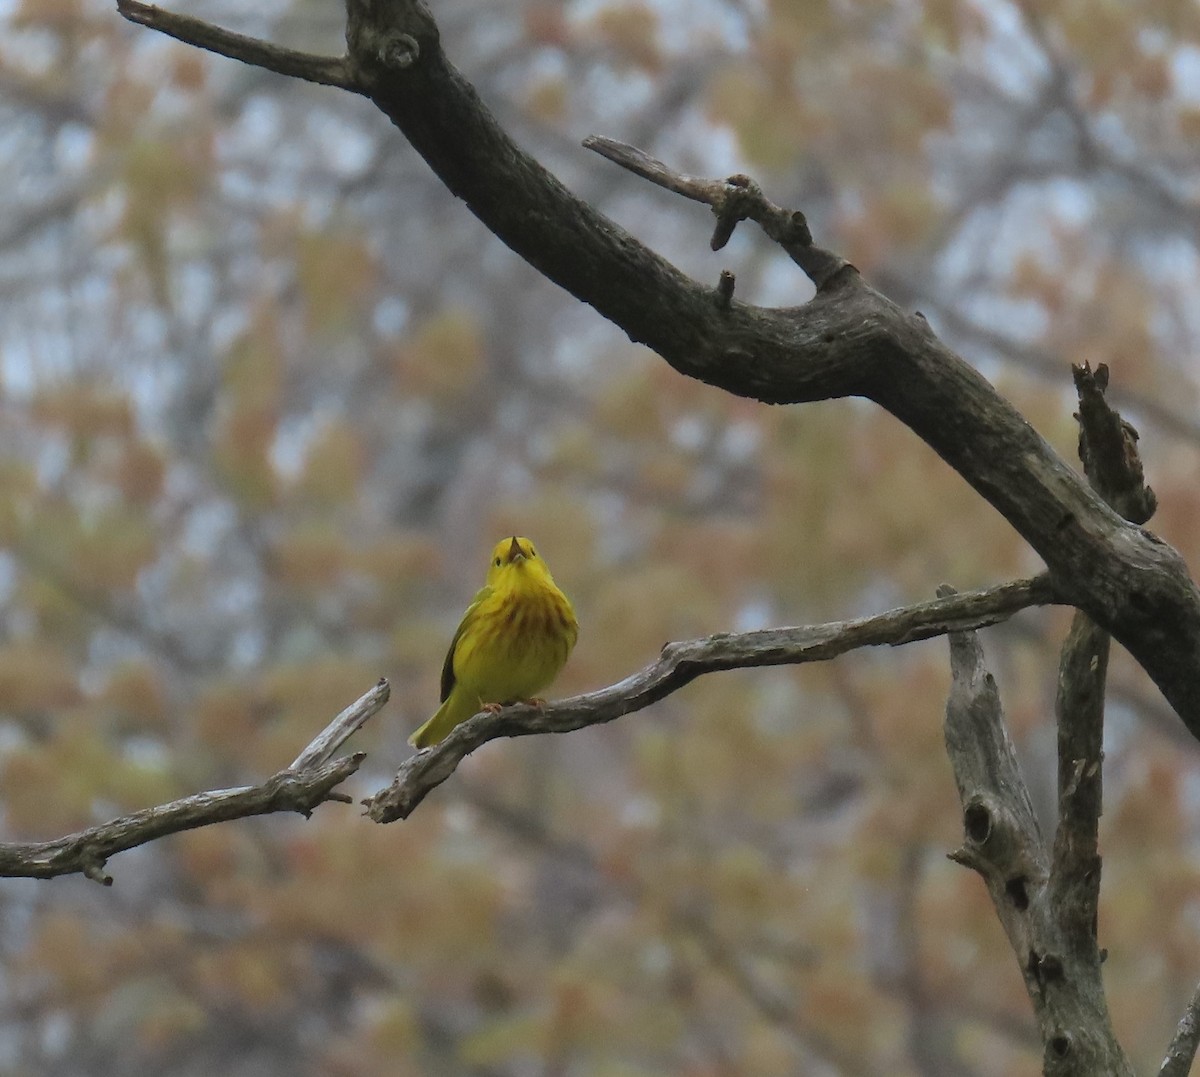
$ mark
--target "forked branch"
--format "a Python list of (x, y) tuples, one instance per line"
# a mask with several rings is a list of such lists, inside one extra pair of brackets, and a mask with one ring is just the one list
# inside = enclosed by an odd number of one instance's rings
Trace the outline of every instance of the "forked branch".
[(1062, 881), (1054, 878), (1052, 863), (1005, 724), (998, 691), (973, 631), (950, 635), (952, 687), (946, 710), (945, 737), (962, 804), (964, 839), (950, 858), (980, 873), (1017, 960), (1033, 1008), (1044, 1050), (1044, 1073), (1056, 1077), (1133, 1077), (1133, 1071), (1113, 1033), (1103, 991), (1094, 936), (1080, 941), (1072, 930), (1078, 919), (1057, 904)]
[(824, 288), (839, 271), (854, 268), (839, 256), (815, 245), (804, 214), (799, 211), (789, 211), (772, 203), (754, 181), (744, 174), (736, 174), (724, 180), (701, 178), (678, 172), (638, 148), (604, 136), (592, 135), (583, 140), (583, 146), (655, 184), (692, 200), (708, 204), (718, 220), (710, 244), (714, 251), (722, 249), (731, 237), (737, 224), (748, 219), (758, 224), (769, 237), (783, 248), (819, 289)]
[[(1133, 1070), (1114, 1033), (1102, 982), (1102, 954), (1097, 937), (1101, 865), (1098, 842), (1102, 779), (1103, 708), (1110, 636), (1083, 612), (1077, 610), (1061, 654), (1055, 709), (1058, 734), (1058, 822), (1052, 848), (1044, 841), (1005, 725), (996, 686), (984, 665), (982, 650), (972, 634), (951, 635), (952, 692), (947, 706), (945, 734), (963, 808), (964, 843), (951, 857), (981, 874), (1020, 965), (1045, 1049), (1044, 1072), (1059, 1077), (1090, 1077), (1094, 1074), (1132, 1075)], [(1090, 481), (1107, 503), (1144, 521), (1154, 510), (1154, 494), (1145, 485), (1135, 431), (1106, 401), (1107, 368), (1092, 372), (1086, 364), (1073, 368), (1080, 404), (1080, 454)]]
[(387, 702), (391, 689), (384, 679), (338, 715), (287, 767), (258, 785), (200, 793), (128, 815), (62, 838), (39, 842), (0, 844), (0, 877), (49, 878), (78, 872), (105, 885), (112, 885), (112, 877), (103, 870), (110, 856), (171, 834), (227, 821), (279, 812), (296, 812), (309, 816), (316, 807), (328, 801), (351, 802), (351, 797), (334, 790), (357, 770), (366, 756), (361, 752), (333, 759), (335, 751)]

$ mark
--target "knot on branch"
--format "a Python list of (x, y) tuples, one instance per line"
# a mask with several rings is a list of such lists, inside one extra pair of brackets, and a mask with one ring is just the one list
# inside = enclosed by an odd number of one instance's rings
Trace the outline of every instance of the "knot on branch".
[(346, 38), (349, 56), (363, 86), (373, 87), (372, 78), (404, 71), (410, 68), (423, 56), (427, 59), (438, 52), (440, 37), (438, 27), (427, 7), (419, 0), (347, 0)]
[(735, 174), (723, 180), (700, 178), (678, 172), (638, 148), (603, 136), (591, 135), (583, 141), (584, 146), (657, 185), (693, 200), (708, 204), (718, 220), (709, 244), (713, 250), (720, 250), (728, 243), (738, 223), (748, 219), (758, 223), (767, 236), (780, 245), (821, 291), (836, 282), (850, 283), (857, 275), (842, 272), (853, 267), (841, 257), (816, 246), (804, 214), (774, 205), (752, 179), (744, 174)]
[[(440, 744), (417, 752), (402, 764), (391, 785), (362, 800), (365, 815), (376, 823), (388, 823), (408, 818), (432, 786), (424, 789), (420, 783), (427, 773), (436, 772), (438, 760), (447, 755), (446, 741)], [(457, 758), (449, 763), (448, 772), (452, 772), (457, 763)], [(433, 785), (442, 780), (441, 775), (433, 778)]]
[(716, 291), (716, 302), (719, 309), (726, 310), (730, 307), (736, 284), (735, 274), (728, 270), (721, 270)]
[(113, 877), (105, 871), (107, 859), (88, 846), (80, 851), (79, 859), (81, 870), (85, 877), (104, 886), (111, 887), (113, 883)]
[(377, 53), (379, 61), (387, 68), (403, 70), (409, 67), (420, 58), (420, 45), (412, 35), (402, 32), (389, 36), (385, 36), (381, 42)]
[(789, 249), (811, 247), (813, 240), (805, 215), (799, 210), (789, 212), (772, 204), (755, 181), (745, 174), (736, 174), (727, 178), (711, 201), (711, 208), (718, 221), (709, 244), (712, 250), (721, 250), (728, 242), (739, 222), (749, 219), (757, 221), (776, 242)]
[(751, 216), (764, 200), (761, 190), (750, 177), (744, 174), (736, 174), (727, 178), (720, 194), (714, 198), (711, 207), (713, 213), (717, 218), (717, 223), (710, 241), (710, 248), (715, 251), (722, 249), (729, 241), (737, 224)]
[(1109, 505), (1124, 518), (1136, 524), (1143, 524), (1151, 518), (1157, 506), (1156, 494), (1145, 484), (1143, 467), (1137, 445), (1139, 433), (1104, 397), (1109, 383), (1109, 367), (1101, 363), (1093, 373), (1089, 363), (1072, 365), (1072, 373), (1079, 400), (1079, 410), (1075, 415), (1080, 427), (1078, 452), (1086, 474), (1092, 486)]
[(326, 802), (353, 803), (352, 798), (334, 789), (357, 770), (366, 757), (364, 752), (358, 752), (305, 769), (289, 767), (275, 774), (263, 784), (270, 802), (276, 810), (294, 811), (309, 818), (315, 808)]

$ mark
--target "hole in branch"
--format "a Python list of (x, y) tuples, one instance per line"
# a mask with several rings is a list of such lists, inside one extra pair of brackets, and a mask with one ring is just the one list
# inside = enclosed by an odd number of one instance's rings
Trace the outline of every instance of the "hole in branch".
[(1051, 1053), (1058, 1059), (1064, 1059), (1070, 1054), (1072, 1047), (1071, 1036), (1067, 1033), (1063, 1032), (1055, 1035), (1049, 1040), (1048, 1047)]
[(968, 806), (964, 813), (964, 830), (969, 839), (978, 844), (984, 843), (990, 835), (991, 827), (991, 818), (989, 810), (981, 804), (976, 803)]
[(1057, 955), (1051, 954), (1047, 954), (1042, 958), (1040, 969), (1042, 976), (1045, 981), (1059, 980), (1063, 978), (1064, 972), (1062, 961)]
[(1026, 886), (1026, 879), (1021, 875), (1008, 880), (1005, 886), (1006, 894), (1017, 910), (1024, 910), (1028, 908), (1029, 902)]

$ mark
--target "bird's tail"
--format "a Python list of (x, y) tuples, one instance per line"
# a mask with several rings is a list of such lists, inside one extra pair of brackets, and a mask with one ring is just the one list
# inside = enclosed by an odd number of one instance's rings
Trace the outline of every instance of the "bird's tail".
[(416, 730), (409, 738), (409, 744), (419, 749), (439, 744), (459, 724), (475, 714), (479, 708), (478, 702), (458, 691), (452, 690), (450, 694), (431, 718)]

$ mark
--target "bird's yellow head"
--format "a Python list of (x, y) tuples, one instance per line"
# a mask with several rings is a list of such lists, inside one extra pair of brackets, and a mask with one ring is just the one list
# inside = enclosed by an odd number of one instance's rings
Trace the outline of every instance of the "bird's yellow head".
[(519, 587), (524, 583), (551, 579), (549, 572), (530, 539), (523, 537), (514, 536), (501, 540), (493, 549), (487, 576), (488, 585), (494, 587), (500, 586)]

